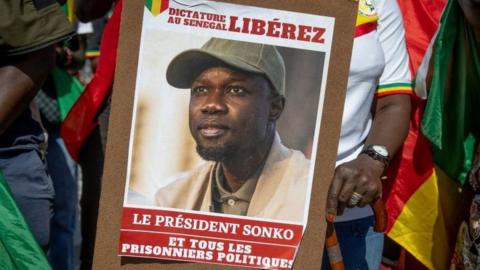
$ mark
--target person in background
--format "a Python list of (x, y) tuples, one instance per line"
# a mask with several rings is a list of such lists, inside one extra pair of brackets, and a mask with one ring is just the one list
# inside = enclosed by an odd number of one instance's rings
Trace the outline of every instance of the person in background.
[(477, 34), (477, 42), (479, 41), (480, 37), (478, 37), (478, 33), (480, 33), (480, 1), (478, 0), (458, 0), (458, 2), (467, 20), (470, 24), (475, 30)]
[[(450, 269), (478, 269), (480, 266), (480, 182), (480, 140), (478, 140), (480, 130), (475, 130), (474, 127), (470, 127), (475, 131), (477, 136), (475, 152), (470, 171), (468, 177), (469, 183), (475, 194), (471, 202), (468, 220), (461, 225), (457, 236), (457, 240), (455, 250), (451, 264)], [(465, 17), (467, 25), (473, 29), (476, 41), (477, 61), (480, 60), (480, 1), (476, 0), (458, 0), (458, 3)], [(480, 62), (476, 62), (476, 75), (477, 81), (480, 80)], [(479, 106), (473, 101), (471, 107)], [(477, 97), (480, 92), (477, 84)]]
[(91, 269), (92, 265), (101, 185), (108, 121), (110, 99), (114, 76), (122, 2), (121, 0), (75, 0), (75, 13), (79, 21), (86, 22), (101, 18), (113, 8), (113, 13), (104, 30), (100, 47), (100, 53), (93, 77), (62, 123), (61, 133), (67, 148), (73, 159), (79, 162), (82, 169), (82, 176), (81, 219), (82, 236), (81, 261), (80, 269)]
[(31, 102), (55, 64), (55, 44), (72, 36), (72, 29), (56, 0), (38, 1), (0, 1), (0, 169), (4, 175), (13, 195), (35, 238), (44, 251), (48, 249), (54, 192), (51, 180), (45, 169), (45, 156), (46, 136), (38, 116), (38, 108)]
[(52, 269), (73, 270), (78, 261), (75, 249), (75, 237), (79, 222), (77, 206), (78, 202), (78, 188), (79, 172), (78, 165), (71, 158), (65, 147), (63, 140), (60, 135), (60, 125), (70, 104), (79, 96), (84, 86), (78, 81), (75, 75), (85, 62), (84, 55), (79, 36), (75, 35), (71, 40), (56, 44), (56, 66), (35, 98), (35, 102), (39, 109), (42, 123), (48, 134), (48, 145), (46, 158), (48, 172), (51, 177), (56, 194), (53, 204), (53, 214), (51, 226), (50, 247), (48, 254)]
[[(336, 218), (334, 223), (346, 269), (379, 269), (381, 261), (384, 235), (373, 231), (374, 217), (369, 204), (380, 198), (382, 191), (381, 179), (390, 161), (402, 144), (407, 134), (411, 108), (410, 97), (412, 90), (408, 56), (405, 44), (403, 23), (396, 0), (360, 0), (347, 90), (337, 157), (337, 165), (327, 198), (327, 215), (329, 220)], [(325, 254), (322, 269), (329, 269), (327, 256)]]
[(106, 15), (102, 17), (91, 22), (92, 26), (92, 33), (87, 34), (85, 38), (86, 48), (85, 52), (85, 56), (90, 62), (91, 73), (95, 73), (99, 58), (100, 54), (100, 48), (103, 32), (106, 24), (110, 16)]

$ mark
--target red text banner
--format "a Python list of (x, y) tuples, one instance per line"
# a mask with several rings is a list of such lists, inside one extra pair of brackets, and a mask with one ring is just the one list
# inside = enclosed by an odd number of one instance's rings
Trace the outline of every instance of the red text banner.
[(302, 236), (303, 226), (301, 225), (227, 217), (222, 216), (198, 214), (167, 210), (160, 210), (124, 207), (123, 211), (122, 226), (119, 247), (119, 256), (145, 257), (172, 260), (177, 260), (201, 262), (216, 264), (245, 266), (263, 269), (290, 269), (298, 246)]

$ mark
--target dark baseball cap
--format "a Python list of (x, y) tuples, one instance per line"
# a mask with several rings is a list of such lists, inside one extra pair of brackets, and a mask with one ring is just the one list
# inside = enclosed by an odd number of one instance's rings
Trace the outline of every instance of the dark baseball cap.
[(185, 51), (175, 56), (168, 66), (166, 76), (168, 83), (173, 86), (179, 88), (190, 88), (194, 80), (206, 69), (217, 66), (229, 66), (242, 71), (264, 75), (271, 82), (278, 94), (284, 95), (285, 89), (285, 65), (282, 57), (275, 46), (241, 41), (236, 41), (216, 38), (212, 38), (199, 49), (193, 49)]

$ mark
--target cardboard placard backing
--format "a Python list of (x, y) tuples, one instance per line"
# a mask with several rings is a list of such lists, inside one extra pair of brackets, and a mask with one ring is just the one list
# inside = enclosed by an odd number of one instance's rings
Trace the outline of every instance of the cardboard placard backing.
[[(120, 230), (121, 212), (123, 204), (130, 133), (134, 95), (136, 72), (138, 62), (142, 19), (144, 7), (144, 1), (124, 1), (118, 52), (107, 145), (106, 158), (102, 186), (93, 269), (243, 269), (238, 267), (231, 267), (208, 264), (190, 263), (150, 259), (121, 257), (117, 256)], [(307, 226), (294, 265), (294, 269), (319, 269), (322, 259), (326, 225), (325, 220), (325, 204), (328, 187), (333, 176), (349, 67), (355, 21), (358, 3), (350, 0), (333, 1), (295, 0), (262, 1), (248, 0), (224, 0), (223, 2), (292, 11), (334, 17), (335, 21), (333, 40), (319, 137), (314, 179)]]

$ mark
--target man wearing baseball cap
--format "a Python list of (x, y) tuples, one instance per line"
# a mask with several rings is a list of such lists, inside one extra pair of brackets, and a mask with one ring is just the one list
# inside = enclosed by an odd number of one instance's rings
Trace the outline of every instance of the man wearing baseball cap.
[(177, 88), (191, 88), (191, 96), (189, 108), (189, 126), (192, 136), (196, 142), (198, 154), (207, 162), (187, 175), (179, 178), (156, 193), (156, 202), (159, 206), (274, 219), (301, 222), (304, 214), (309, 162), (301, 152), (287, 148), (282, 143), (276, 129), (276, 122), (280, 117), (285, 105), (285, 67), (282, 57), (274, 46), (212, 38), (202, 48), (184, 51), (175, 57), (169, 64), (166, 75), (168, 83)]

